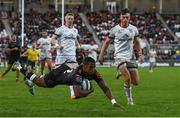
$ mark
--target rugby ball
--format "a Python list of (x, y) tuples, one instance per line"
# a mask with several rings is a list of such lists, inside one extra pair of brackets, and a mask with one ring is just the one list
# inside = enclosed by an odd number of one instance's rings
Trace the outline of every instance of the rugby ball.
[(82, 90), (90, 90), (91, 88), (91, 84), (89, 80), (87, 79), (83, 79), (82, 84)]

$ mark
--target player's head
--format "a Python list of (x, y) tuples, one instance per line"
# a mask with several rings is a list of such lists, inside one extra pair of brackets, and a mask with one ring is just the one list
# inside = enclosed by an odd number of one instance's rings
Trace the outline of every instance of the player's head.
[(35, 49), (36, 49), (37, 45), (35, 41), (33, 41), (32, 44), (32, 48)]
[(48, 35), (48, 34), (47, 30), (43, 29), (42, 32), (42, 37), (46, 38)]
[(130, 14), (131, 16), (130, 10), (127, 8), (123, 9), (122, 8), (120, 15), (120, 22), (122, 23), (129, 24), (130, 18)]
[(94, 59), (90, 57), (86, 57), (83, 61), (83, 71), (88, 74), (93, 74), (95, 70), (96, 64)]
[(65, 25), (69, 27), (70, 25), (70, 28), (73, 24), (74, 20), (74, 13), (70, 12), (68, 12), (65, 16)]
[(17, 37), (16, 34), (12, 34), (11, 36), (11, 40), (12, 42), (16, 42)]
[(92, 39), (90, 42), (91, 45), (94, 45), (95, 43), (94, 39), (93, 41)]

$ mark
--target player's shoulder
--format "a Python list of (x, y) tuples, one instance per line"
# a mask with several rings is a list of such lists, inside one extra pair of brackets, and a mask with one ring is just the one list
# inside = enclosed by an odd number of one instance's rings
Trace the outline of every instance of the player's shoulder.
[(56, 29), (56, 32), (59, 32), (63, 30), (67, 29), (65, 25), (63, 25), (59, 27)]
[(78, 29), (74, 27), (72, 28), (73, 32), (78, 33)]
[(38, 49), (34, 50), (38, 53), (40, 53), (40, 49)]
[(95, 73), (94, 73), (97, 78), (102, 78), (102, 77), (101, 73), (96, 70), (95, 69)]
[(137, 27), (131, 24), (129, 24), (129, 28), (136, 30), (137, 30)]
[(116, 26), (112, 27), (112, 29), (119, 29), (121, 27), (118, 25), (114, 25)]
[(120, 26), (119, 25), (115, 25), (115, 26), (111, 28), (110, 32), (114, 32), (120, 29)]
[(28, 52), (33, 50), (31, 49), (33, 48), (28, 48), (27, 50)]
[(45, 39), (42, 37), (37, 40), (40, 42)]

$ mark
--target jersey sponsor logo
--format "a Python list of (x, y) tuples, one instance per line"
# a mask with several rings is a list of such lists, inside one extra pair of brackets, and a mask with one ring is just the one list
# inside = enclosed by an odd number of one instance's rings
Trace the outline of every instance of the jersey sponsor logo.
[(131, 29), (128, 30), (130, 31), (128, 32), (133, 33), (133, 30)]

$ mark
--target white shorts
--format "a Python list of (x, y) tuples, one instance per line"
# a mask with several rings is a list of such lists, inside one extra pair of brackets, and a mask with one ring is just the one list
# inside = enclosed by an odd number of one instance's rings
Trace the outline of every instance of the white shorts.
[(115, 64), (118, 65), (126, 62), (130, 62), (130, 60), (120, 58), (116, 58), (115, 60)]
[(51, 53), (41, 53), (40, 56), (40, 60), (49, 59), (53, 58), (52, 57)]
[(59, 65), (65, 62), (66, 61), (72, 63), (72, 62), (76, 63), (76, 57), (74, 56), (63, 56), (59, 55), (59, 57), (57, 54), (55, 61), (55, 65)]
[(117, 66), (118, 69), (119, 67), (119, 66), (125, 63), (127, 68), (138, 68), (138, 66), (136, 62), (134, 61), (136, 60), (129, 60), (118, 58), (119, 59), (115, 59), (115, 63)]

